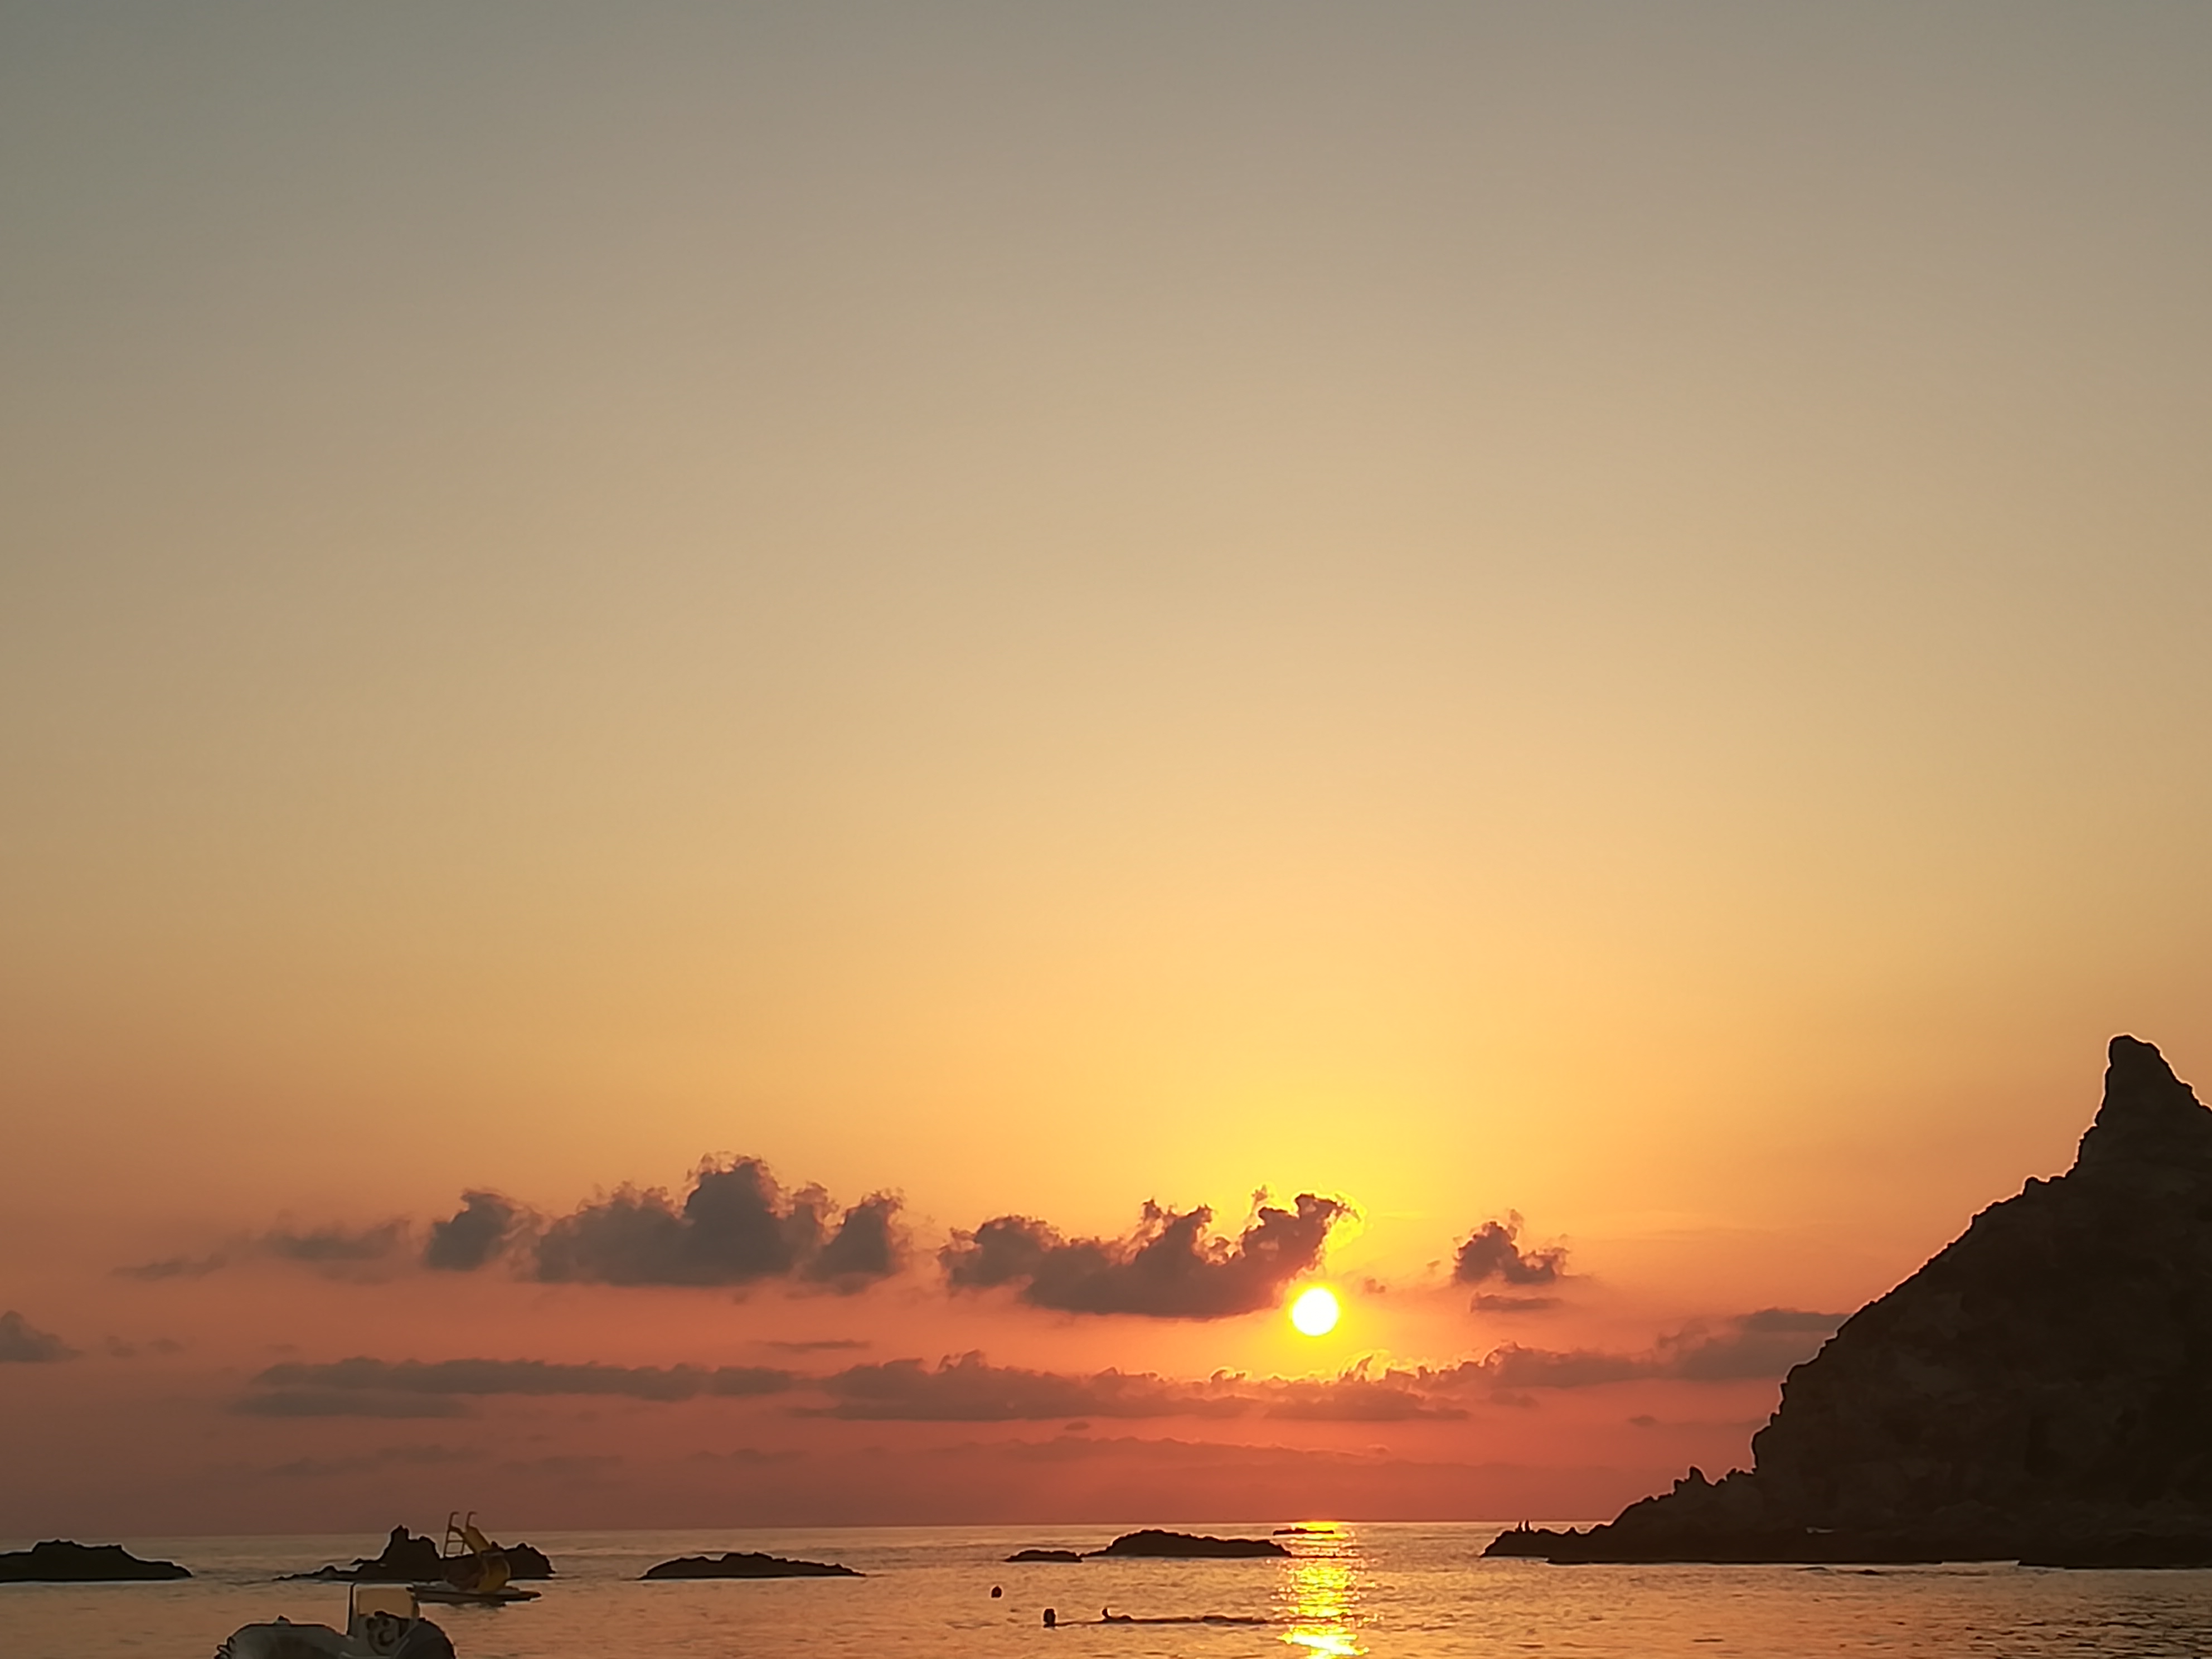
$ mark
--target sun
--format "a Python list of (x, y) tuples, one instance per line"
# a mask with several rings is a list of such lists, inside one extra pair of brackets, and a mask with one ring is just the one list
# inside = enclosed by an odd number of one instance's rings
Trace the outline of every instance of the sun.
[(1300, 1293), (1291, 1304), (1289, 1312), (1291, 1322), (1300, 1333), (1309, 1336), (1323, 1336), (1334, 1328), (1340, 1316), (1340, 1307), (1337, 1297), (1332, 1291), (1323, 1286), (1313, 1286)]

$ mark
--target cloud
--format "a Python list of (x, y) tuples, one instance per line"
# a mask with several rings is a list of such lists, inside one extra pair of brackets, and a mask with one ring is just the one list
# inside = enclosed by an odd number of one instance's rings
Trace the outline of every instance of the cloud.
[(899, 1202), (888, 1194), (876, 1194), (847, 1210), (836, 1232), (802, 1270), (805, 1277), (832, 1286), (857, 1288), (894, 1273), (901, 1264), (901, 1249), (894, 1224)]
[(278, 1259), (305, 1265), (331, 1278), (355, 1278), (383, 1267), (403, 1249), (408, 1229), (405, 1221), (393, 1220), (357, 1230), (333, 1223), (303, 1232), (286, 1228), (273, 1229), (253, 1242), (256, 1249)]
[(1511, 1344), (1502, 1345), (1483, 1358), (1439, 1374), (1507, 1389), (1590, 1387), (1647, 1377), (1710, 1383), (1780, 1377), (1793, 1365), (1810, 1358), (1845, 1316), (1775, 1308), (1729, 1318), (1718, 1330), (1696, 1322), (1676, 1334), (1659, 1338), (1651, 1350), (1639, 1354), (1589, 1350), (1555, 1351)]
[(471, 1190), (463, 1193), (461, 1209), (449, 1218), (432, 1222), (422, 1258), (423, 1266), (434, 1270), (467, 1272), (483, 1267), (502, 1254), (527, 1212), (500, 1194), (486, 1190)]
[(1494, 1350), (1477, 1365), (1481, 1374), (1497, 1386), (1510, 1389), (1540, 1388), (1571, 1389), (1601, 1385), (1656, 1375), (1658, 1368), (1651, 1356), (1614, 1353), (1589, 1350), (1553, 1351), (1508, 1343)]
[[(1088, 1377), (990, 1365), (978, 1352), (941, 1360), (933, 1370), (917, 1358), (854, 1366), (823, 1380), (822, 1387), (835, 1402), (817, 1414), (861, 1420), (953, 1421), (1056, 1420), (1078, 1417), (1151, 1418), (1198, 1413), (1201, 1404), (1190, 1385), (1174, 1384), (1151, 1374), (1108, 1370)], [(1249, 1407), (1232, 1401), (1202, 1414), (1236, 1416)]]
[(1563, 1298), (1554, 1296), (1512, 1296), (1484, 1292), (1476, 1294), (1469, 1304), (1471, 1310), (1503, 1314), (1517, 1314), (1545, 1311), (1561, 1306)]
[(971, 1232), (957, 1231), (939, 1255), (949, 1282), (957, 1291), (1018, 1285), (1019, 1299), (1031, 1305), (1065, 1312), (1207, 1320), (1248, 1313), (1276, 1305), (1285, 1284), (1317, 1265), (1332, 1225), (1352, 1212), (1340, 1200), (1301, 1193), (1290, 1211), (1256, 1203), (1255, 1215), (1235, 1242), (1206, 1235), (1213, 1212), (1203, 1205), (1181, 1214), (1147, 1201), (1137, 1230), (1123, 1239), (1066, 1239), (1044, 1223), (1013, 1214), (989, 1219)]
[(573, 1482), (604, 1483), (626, 1460), (620, 1454), (580, 1455), (572, 1454), (505, 1462), (497, 1466), (505, 1472)]
[(69, 1346), (58, 1335), (33, 1328), (20, 1312), (10, 1310), (0, 1314), (0, 1363), (41, 1364), (59, 1362), (77, 1357), (77, 1351)]
[(535, 1276), (549, 1282), (584, 1281), (629, 1285), (732, 1285), (777, 1278), (817, 1283), (845, 1293), (896, 1272), (902, 1254), (893, 1224), (899, 1201), (890, 1194), (876, 1194), (847, 1211), (833, 1233), (825, 1220), (833, 1206), (823, 1188), (810, 1186), (787, 1195), (759, 1159), (739, 1159), (725, 1165), (703, 1162), (680, 1206), (660, 1189), (623, 1188), (549, 1224), (536, 1245)]
[(472, 1448), (450, 1448), (434, 1444), (393, 1445), (360, 1454), (325, 1459), (301, 1458), (272, 1467), (265, 1472), (274, 1477), (316, 1480), (380, 1472), (390, 1468), (431, 1467), (481, 1461), (485, 1454)]
[(834, 1402), (827, 1407), (805, 1409), (803, 1414), (866, 1421), (1063, 1421), (1079, 1419), (1145, 1419), (1178, 1417), (1225, 1419), (1255, 1416), (1309, 1421), (1383, 1421), (1463, 1418), (1465, 1410), (1425, 1395), (1410, 1373), (1394, 1373), (1372, 1380), (1358, 1369), (1334, 1378), (1317, 1380), (1255, 1379), (1224, 1372), (1199, 1382), (1177, 1382), (1151, 1374), (1110, 1370), (1083, 1376), (994, 1365), (973, 1351), (929, 1367), (917, 1358), (856, 1366), (823, 1379), (820, 1386)]
[(755, 1339), (753, 1346), (780, 1352), (797, 1353), (864, 1350), (873, 1345), (865, 1339), (815, 1339), (798, 1340)]
[(1812, 1358), (1844, 1321), (1845, 1316), (1771, 1307), (1735, 1318), (1717, 1334), (1692, 1326), (1672, 1339), (1662, 1339), (1661, 1350), (1669, 1356), (1669, 1374), (1686, 1380), (1716, 1382), (1782, 1376), (1793, 1366)]
[(202, 1278), (223, 1267), (227, 1259), (219, 1253), (199, 1258), (176, 1256), (137, 1265), (121, 1267), (113, 1270), (114, 1275), (147, 1281)]
[(400, 1397), (483, 1395), (613, 1395), (658, 1401), (674, 1401), (708, 1396), (743, 1397), (781, 1393), (796, 1380), (789, 1371), (763, 1367), (623, 1367), (596, 1364), (570, 1364), (538, 1360), (457, 1359), (434, 1362), (390, 1362), (359, 1357), (327, 1364), (283, 1363), (269, 1368), (252, 1379), (258, 1386), (280, 1391)]
[(726, 1465), (757, 1468), (804, 1461), (808, 1455), (799, 1449), (787, 1448), (772, 1451), (741, 1446), (726, 1452), (697, 1449), (685, 1454), (684, 1462), (694, 1464)]
[(327, 1389), (288, 1389), (241, 1397), (231, 1403), (230, 1410), (240, 1414), (281, 1418), (360, 1417), (386, 1419), (465, 1418), (472, 1413), (459, 1401), (441, 1397)]
[(1265, 1416), (1290, 1420), (1352, 1422), (1391, 1422), (1419, 1419), (1462, 1419), (1468, 1414), (1464, 1408), (1431, 1398), (1419, 1389), (1415, 1376), (1403, 1373), (1389, 1373), (1379, 1380), (1351, 1374), (1324, 1382), (1270, 1382), (1261, 1386)]
[(1561, 1246), (1523, 1252), (1516, 1243), (1524, 1223), (1519, 1214), (1510, 1212), (1504, 1220), (1487, 1220), (1457, 1248), (1451, 1279), (1457, 1285), (1480, 1285), (1494, 1279), (1516, 1287), (1553, 1284), (1565, 1273), (1567, 1251)]

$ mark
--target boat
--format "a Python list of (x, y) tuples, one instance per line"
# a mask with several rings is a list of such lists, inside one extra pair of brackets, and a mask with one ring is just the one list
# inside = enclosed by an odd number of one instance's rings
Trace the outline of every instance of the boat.
[(519, 1589), (511, 1584), (511, 1563), (476, 1525), (475, 1512), (450, 1514), (441, 1553), (441, 1582), (413, 1585), (417, 1601), (447, 1605), (495, 1606), (538, 1599), (539, 1591)]
[(407, 1585), (386, 1583), (357, 1583), (349, 1587), (346, 1628), (343, 1632), (320, 1624), (296, 1624), (287, 1619), (240, 1627), (217, 1648), (214, 1659), (456, 1659), (453, 1644), (441, 1627), (422, 1616), (416, 1592)]

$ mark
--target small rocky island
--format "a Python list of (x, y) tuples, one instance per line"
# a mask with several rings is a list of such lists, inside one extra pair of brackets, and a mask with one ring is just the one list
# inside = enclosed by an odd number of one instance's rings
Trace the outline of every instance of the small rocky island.
[(1286, 1557), (1291, 1552), (1271, 1539), (1224, 1538), (1149, 1528), (1121, 1535), (1102, 1549), (1081, 1553), (1061, 1549), (1026, 1548), (1006, 1559), (1008, 1563), (1068, 1563), (1093, 1559), (1242, 1559)]
[(1894, 1562), (2002, 1559), (2051, 1566), (2212, 1566), (2212, 1115), (2149, 1044), (2121, 1036), (2111, 1042), (2103, 1102), (2069, 1172), (1984, 1210), (1962, 1235), (1898, 1287), (1855, 1314), (1814, 1358), (1790, 1372), (1778, 1411), (1753, 1442), (1755, 1467), (1711, 1482), (1694, 1468), (1668, 1494), (1634, 1503), (1611, 1522), (1583, 1531), (1520, 1528), (1499, 1536), (1486, 1553), (1570, 1562)]
[(70, 1540), (52, 1540), (38, 1542), (30, 1550), (0, 1553), (0, 1583), (79, 1583), (165, 1581), (191, 1577), (189, 1570), (171, 1561), (138, 1559), (119, 1545), (84, 1546)]
[(642, 1580), (725, 1579), (758, 1579), (805, 1577), (854, 1577), (864, 1576), (844, 1565), (785, 1559), (760, 1553), (726, 1553), (719, 1557), (696, 1556), (678, 1558), (653, 1565), (641, 1575)]
[[(403, 1525), (393, 1528), (381, 1553), (375, 1558), (357, 1558), (349, 1568), (329, 1565), (311, 1571), (285, 1576), (291, 1579), (335, 1582), (434, 1583), (441, 1582), (453, 1561), (442, 1557), (437, 1545), (429, 1536), (414, 1535)], [(507, 1559), (511, 1580), (548, 1579), (555, 1576), (550, 1557), (526, 1543), (493, 1546), (496, 1553)]]

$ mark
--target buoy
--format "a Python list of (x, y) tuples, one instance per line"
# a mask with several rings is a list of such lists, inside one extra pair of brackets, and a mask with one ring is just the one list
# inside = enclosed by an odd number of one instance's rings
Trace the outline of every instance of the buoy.
[(1000, 1599), (1003, 1595), (1002, 1586), (994, 1585), (991, 1588), (990, 1595), (993, 1599)]

